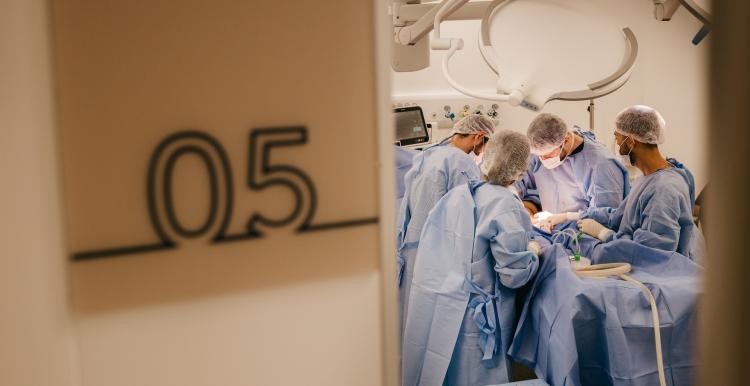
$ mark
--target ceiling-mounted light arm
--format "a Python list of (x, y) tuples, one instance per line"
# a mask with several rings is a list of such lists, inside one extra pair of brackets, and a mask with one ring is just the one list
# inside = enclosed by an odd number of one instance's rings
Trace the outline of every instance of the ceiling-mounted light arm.
[(681, 4), (689, 12), (702, 23), (711, 25), (712, 21), (712, 17), (710, 13), (697, 4), (692, 0), (653, 0), (654, 6), (654, 16), (657, 21), (669, 21)]
[(588, 85), (588, 89), (575, 91), (561, 92), (550, 97), (550, 100), (557, 100), (574, 101), (591, 100), (605, 96), (617, 90), (623, 86), (629, 78), (635, 64), (639, 48), (637, 40), (632, 31), (627, 27), (622, 30), (626, 43), (626, 50), (620, 65), (611, 75), (601, 80)]
[(654, 18), (658, 21), (670, 21), (672, 17), (680, 6), (680, 0), (653, 0), (654, 6)]
[(450, 74), (449, 69), (449, 62), (454, 53), (463, 47), (463, 42), (459, 39), (450, 39), (450, 46), (442, 61), (442, 69), (443, 75), (449, 85), (461, 93), (474, 98), (493, 101), (508, 102), (513, 106), (517, 106), (524, 100), (524, 95), (519, 90), (515, 90), (509, 94), (498, 94), (480, 93), (472, 91), (455, 81)]
[(691, 0), (680, 0), (680, 3), (695, 17), (703, 23), (702, 27), (697, 34), (693, 37), (692, 43), (695, 45), (699, 44), (708, 34), (712, 27), (712, 18), (711, 14)]
[[(439, 11), (443, 10), (438, 20), (475, 20), (480, 18), (490, 1), (474, 1), (470, 2), (464, 1), (446, 0), (436, 3), (428, 3), (424, 4), (412, 3), (408, 0), (394, 0), (388, 10), (392, 17), (394, 29), (394, 42), (393, 47), (394, 57), (392, 68), (398, 72), (407, 72), (420, 70), (429, 66), (430, 58), (430, 41), (428, 34), (435, 29), (435, 18)], [(450, 42), (441, 49), (447, 50), (450, 46)], [(438, 38), (440, 35), (440, 23), (438, 23)]]
[[(603, 79), (588, 85), (588, 89), (580, 90), (559, 92), (549, 97), (544, 103), (555, 99), (571, 101), (590, 100), (604, 96), (615, 91), (624, 85), (628, 79), (634, 67), (638, 53), (638, 42), (632, 31), (627, 27), (622, 29), (625, 45), (625, 52), (618, 68), (610, 75)], [(499, 76), (501, 70), (495, 58), (490, 39), (490, 21), (496, 11), (500, 9), (502, 5), (511, 0), (494, 0), (487, 9), (482, 19), (481, 30), (479, 34), (479, 46), (481, 54), (491, 69)], [(510, 95), (525, 97), (523, 90), (514, 90)], [(536, 104), (529, 101), (530, 104), (524, 104), (528, 107)], [(516, 105), (512, 99), (511, 104)]]
[(490, 46), (490, 32), (489, 28), (490, 24), (490, 20), (496, 9), (498, 9), (500, 5), (509, 0), (494, 0), (489, 6), (481, 20), (481, 30), (479, 34), (479, 40), (480, 50), (486, 62), (495, 73), (499, 75), (499, 69), (494, 59), (491, 55), (486, 55), (485, 47)]
[(433, 36), (430, 47), (434, 50), (445, 50), (449, 51), (444, 55), (442, 62), (442, 71), (444, 77), (451, 87), (464, 94), (471, 97), (493, 101), (504, 102), (509, 102), (512, 106), (517, 106), (523, 101), (524, 97), (523, 93), (517, 89), (508, 94), (495, 94), (474, 92), (456, 82), (450, 74), (449, 62), (455, 52), (463, 48), (463, 40), (459, 38), (454, 38), (450, 39), (441, 37), (440, 30), (440, 25), (447, 15), (469, 2), (469, 0), (451, 0), (443, 2), (434, 19)]
[(690, 0), (679, 0), (680, 4), (684, 6), (691, 14), (704, 24), (711, 25), (712, 23), (712, 15), (707, 11), (699, 5), (694, 2), (696, 1)]
[(441, 21), (450, 20), (474, 20), (480, 18), (489, 1), (480, 1), (467, 3), (463, 1), (456, 3), (452, 0), (444, 0), (440, 3), (434, 4), (405, 4), (402, 2), (394, 2), (391, 7), (391, 10), (394, 21), (394, 38), (397, 43), (403, 45), (413, 45), (423, 38), (433, 30), (435, 26), (435, 19), (438, 12), (443, 6), (449, 3), (453, 3), (455, 5), (445, 11), (441, 17)]
[(699, 44), (711, 30), (712, 22), (712, 15), (693, 0), (653, 0), (654, 6), (654, 16), (656, 20), (663, 21), (669, 21), (681, 4), (691, 15), (692, 15), (700, 21), (703, 25), (699, 32), (694, 37), (692, 41), (694, 45)]
[(431, 41), (431, 48), (434, 50), (447, 50), (451, 49), (453, 40), (459, 40), (462, 42), (458, 45), (456, 45), (457, 49), (461, 49), (463, 46), (463, 41), (460, 39), (446, 39), (441, 37), (440, 28), (440, 24), (452, 13), (465, 4), (469, 2), (469, 0), (445, 0), (439, 7), (433, 21), (433, 37)]

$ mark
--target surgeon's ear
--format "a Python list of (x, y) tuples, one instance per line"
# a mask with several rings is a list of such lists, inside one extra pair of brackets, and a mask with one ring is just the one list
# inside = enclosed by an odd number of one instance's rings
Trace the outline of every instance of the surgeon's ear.
[(623, 144), (627, 142), (627, 145), (626, 145), (629, 152), (632, 152), (635, 148), (637, 144), (635, 140), (631, 137), (629, 136), (624, 139)]

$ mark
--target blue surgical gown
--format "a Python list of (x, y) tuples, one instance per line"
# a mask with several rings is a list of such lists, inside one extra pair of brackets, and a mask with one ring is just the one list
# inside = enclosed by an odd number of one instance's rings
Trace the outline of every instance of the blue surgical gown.
[(585, 215), (589, 208), (618, 207), (630, 190), (627, 170), (604, 145), (597, 141), (592, 133), (576, 131), (583, 139), (583, 147), (579, 152), (567, 156), (559, 166), (553, 169), (548, 169), (543, 166), (538, 156), (532, 156), (529, 168), (516, 185), (522, 200), (533, 202), (543, 210), (551, 213), (580, 212)]
[(398, 215), (397, 228), (398, 255), (400, 268), (399, 277), (399, 298), (401, 306), (402, 329), (408, 302), (409, 294), (413, 273), (413, 268), (422, 229), (429, 212), (442, 197), (451, 189), (472, 180), (480, 180), (479, 168), (471, 157), (455, 146), (448, 144), (444, 144), (429, 148), (416, 155), (413, 159), (413, 166), (405, 175), (405, 192)]
[(639, 177), (634, 184), (633, 190), (618, 208), (602, 208), (588, 212), (586, 216), (617, 232), (610, 239), (629, 239), (646, 246), (667, 251), (674, 251), (694, 259), (699, 258), (690, 251), (694, 248), (695, 226), (693, 222), (692, 211), (694, 200), (694, 180), (690, 171), (674, 159), (668, 159), (673, 166), (646, 176)]
[(539, 265), (538, 257), (527, 250), (532, 228), (529, 218), (519, 199), (506, 187), (479, 182), (472, 182), (453, 189), (438, 203), (427, 218), (417, 256), (403, 342), (402, 386), (484, 385), (508, 382), (510, 365), (506, 353), (510, 345), (515, 327), (515, 289), (531, 280)]
[(396, 219), (400, 218), (398, 212), (400, 209), (402, 199), (405, 193), (405, 182), (404, 178), (406, 174), (411, 168), (413, 164), (413, 159), (416, 154), (418, 154), (418, 151), (398, 146), (395, 146), (394, 155), (395, 153), (396, 177), (396, 212), (397, 214)]

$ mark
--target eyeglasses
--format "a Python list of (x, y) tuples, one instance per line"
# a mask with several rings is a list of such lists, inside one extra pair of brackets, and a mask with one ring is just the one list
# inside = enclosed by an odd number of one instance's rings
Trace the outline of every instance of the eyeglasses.
[(560, 147), (558, 147), (546, 154), (540, 155), (540, 158), (543, 159), (547, 159), (555, 157), (559, 157), (562, 151), (562, 146)]

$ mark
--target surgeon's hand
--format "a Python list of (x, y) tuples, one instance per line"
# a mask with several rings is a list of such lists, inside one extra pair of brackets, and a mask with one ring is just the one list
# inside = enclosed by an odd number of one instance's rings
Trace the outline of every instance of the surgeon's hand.
[(569, 221), (579, 220), (580, 216), (578, 212), (567, 212), (565, 213), (553, 214), (540, 218), (539, 214), (535, 215), (534, 219), (537, 225), (537, 226), (550, 232), (553, 228), (559, 224)]
[(531, 218), (539, 212), (539, 210), (535, 204), (533, 202), (529, 201), (522, 201), (525, 208), (529, 214)]
[(531, 217), (532, 225), (543, 230), (548, 233), (552, 231), (547, 220), (552, 214), (546, 211), (542, 211), (535, 214)]
[(603, 241), (607, 240), (611, 234), (614, 234), (614, 231), (608, 228), (592, 219), (584, 219), (577, 222), (578, 229), (582, 232), (588, 235), (595, 237), (600, 240)]

